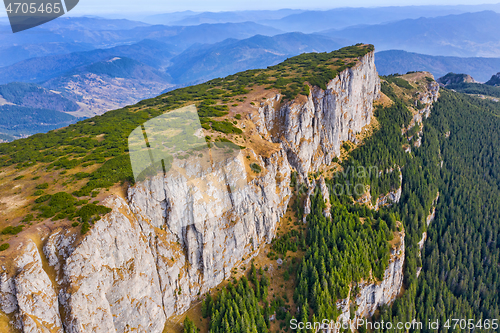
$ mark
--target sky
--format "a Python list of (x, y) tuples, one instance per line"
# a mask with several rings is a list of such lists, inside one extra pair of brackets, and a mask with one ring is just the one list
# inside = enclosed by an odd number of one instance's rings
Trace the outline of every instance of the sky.
[(314, 0), (310, 1), (298, 0), (220, 0), (213, 1), (207, 0), (183, 0), (179, 1), (167, 0), (109, 0), (105, 1), (99, 0), (81, 0), (73, 11), (73, 15), (83, 14), (82, 15), (106, 13), (162, 13), (188, 10), (195, 11), (220, 11), (243, 10), (276, 9), (284, 8), (303, 9), (329, 9), (341, 7), (368, 7), (391, 6), (426, 5), (467, 5), (490, 4), (500, 3), (500, 0)]
[[(302, 9), (316, 9), (320, 10), (331, 9), (341, 7), (369, 7), (392, 6), (431, 5), (466, 5), (495, 4), (500, 3), (500, 0), (314, 0), (310, 1), (298, 0), (194, 0), (183, 0), (179, 1), (169, 0), (109, 0), (105, 1), (101, 0), (79, 0), (78, 4), (71, 12), (71, 16), (90, 15), (108, 15), (133, 14), (131, 15), (165, 13), (189, 10), (197, 12), (208, 11), (258, 10), (274, 10), (283, 8)], [(6, 17), (5, 8), (0, 5), (0, 17)]]

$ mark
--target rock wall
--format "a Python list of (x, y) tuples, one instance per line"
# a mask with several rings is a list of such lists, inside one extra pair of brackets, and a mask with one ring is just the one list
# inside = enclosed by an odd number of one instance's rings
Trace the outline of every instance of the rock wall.
[[(416, 134), (417, 138), (414, 144), (417, 148), (421, 146), (423, 131), (423, 119), (430, 116), (432, 105), (438, 100), (439, 96), (439, 91), (440, 87), (437, 82), (433, 81), (428, 83), (425, 91), (420, 92), (416, 99), (426, 106), (422, 109), (417, 111), (414, 115), (408, 127), (403, 131), (408, 131), (412, 128), (417, 125), (421, 126), (420, 131)], [(409, 145), (406, 149), (406, 152), (411, 152), (411, 148)], [(408, 138), (408, 140), (411, 141), (413, 137)], [(417, 103), (417, 101), (414, 102)]]
[(307, 183), (307, 172), (315, 172), (323, 165), (329, 165), (334, 157), (339, 155), (342, 142), (349, 140), (355, 141), (355, 134), (361, 132), (362, 128), (371, 122), (373, 114), (373, 102), (380, 96), (380, 80), (374, 64), (374, 53), (369, 53), (355, 66), (342, 72), (327, 85), (327, 90), (323, 90), (317, 87), (313, 87), (307, 99), (297, 99), (291, 103), (280, 105), (278, 95), (261, 104), (257, 119), (254, 118), (261, 135), (275, 142), (281, 142), (286, 152), (290, 163), (299, 173)]
[(57, 297), (50, 278), (44, 270), (39, 252), (33, 241), (28, 241), (26, 245), (22, 248), (20, 254), (14, 261), (15, 268), (17, 272), (16, 277), (9, 278), (5, 272), (1, 274), (0, 285), (0, 297), (2, 310), (7, 314), (14, 314), (15, 318), (14, 327), (25, 333), (32, 332), (51, 332), (63, 333), (62, 324), (59, 312), (59, 305)]
[[(166, 318), (186, 311), (194, 299), (230, 276), (231, 269), (256, 253), (260, 245), (271, 241), (275, 235), (278, 222), (286, 210), (291, 193), (289, 186), (292, 167), (298, 170), (306, 182), (308, 173), (331, 161), (339, 153), (342, 141), (355, 139), (355, 134), (371, 121), (374, 100), (379, 96), (380, 84), (374, 63), (374, 54), (370, 53), (329, 83), (325, 91), (315, 87), (307, 98), (303, 97), (282, 105), (279, 94), (267, 100), (252, 116), (257, 130), (277, 148), (265, 156), (248, 151), (263, 169), (258, 175), (247, 179), (241, 154), (219, 167), (200, 169), (188, 159), (181, 167), (182, 174), (158, 176), (137, 184), (128, 191), (126, 199), (111, 195), (104, 203), (113, 210), (97, 222), (83, 238), (62, 230), (55, 230), (48, 238), (40, 254), (34, 245), (26, 245), (22, 256), (32, 258), (29, 264), (18, 264), (15, 271), (3, 269), (0, 287), (0, 302), (3, 311), (12, 315), (16, 326), (27, 332), (59, 332), (63, 324), (65, 332), (162, 332)], [(44, 256), (55, 275), (50, 279), (40, 263), (39, 256)], [(38, 289), (41, 296), (28, 302), (24, 296)], [(319, 187), (326, 188), (323, 180)], [(36, 286), (29, 281), (38, 281)]]

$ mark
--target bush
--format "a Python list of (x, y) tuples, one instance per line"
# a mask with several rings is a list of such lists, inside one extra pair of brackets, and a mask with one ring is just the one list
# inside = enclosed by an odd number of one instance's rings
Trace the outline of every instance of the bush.
[(0, 251), (4, 251), (8, 249), (10, 246), (8, 243), (3, 243), (5, 244), (0, 245)]
[(41, 203), (46, 201), (50, 199), (51, 197), (52, 196), (48, 194), (40, 196), (36, 200), (35, 198), (35, 203)]
[(213, 121), (211, 122), (212, 128), (213, 130), (221, 132), (227, 134), (233, 133), (238, 134), (243, 134), (242, 130), (234, 126), (234, 125), (227, 121)]
[(37, 184), (36, 189), (46, 189), (50, 186), (49, 185), (48, 183), (43, 183), (38, 185)]
[(28, 214), (23, 218), (22, 222), (25, 223), (31, 222), (34, 218), (33, 214)]
[(94, 204), (87, 204), (78, 210), (75, 215), (81, 218), (81, 220), (84, 224), (91, 221), (98, 216), (101, 215), (111, 212), (111, 209), (107, 207)]
[(407, 81), (401, 78), (392, 76), (387, 76), (385, 78), (387, 82), (396, 84), (398, 86), (405, 89), (413, 89), (413, 86)]
[(262, 171), (261, 166), (256, 163), (251, 163), (250, 166), (251, 170), (255, 172), (256, 173), (260, 173)]
[(309, 96), (310, 94), (310, 89), (308, 85), (306, 84), (304, 84), (302, 93), (304, 94), (302, 95)]
[(3, 235), (15, 235), (21, 232), (23, 228), (23, 226), (17, 226), (15, 227), (9, 226), (5, 228), (4, 228), (1, 233)]
[(90, 224), (88, 222), (84, 222), (82, 225), (81, 232), (81, 234), (83, 234), (87, 233), (90, 229)]

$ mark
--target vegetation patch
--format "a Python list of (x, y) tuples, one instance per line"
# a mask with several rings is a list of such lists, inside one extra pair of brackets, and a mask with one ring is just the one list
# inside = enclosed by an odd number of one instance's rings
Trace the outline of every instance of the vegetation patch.
[(9, 226), (5, 228), (1, 231), (2, 236), (3, 235), (16, 235), (22, 231), (23, 230), (23, 226), (18, 226), (12, 227), (14, 226)]
[(256, 163), (251, 163), (250, 166), (251, 170), (256, 173), (260, 173), (262, 170), (261, 166)]

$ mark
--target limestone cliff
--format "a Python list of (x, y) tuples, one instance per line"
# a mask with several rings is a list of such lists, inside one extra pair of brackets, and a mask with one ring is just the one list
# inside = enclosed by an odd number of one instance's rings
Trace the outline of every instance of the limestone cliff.
[(363, 127), (371, 122), (373, 114), (373, 102), (379, 97), (380, 89), (380, 80), (374, 64), (374, 53), (368, 53), (358, 65), (341, 73), (327, 85), (326, 91), (314, 86), (306, 100), (299, 99), (280, 106), (279, 101), (279, 96), (269, 99), (262, 104), (255, 121), (261, 135), (273, 141), (282, 143), (290, 163), (306, 181), (308, 172), (315, 172), (323, 165), (329, 165), (334, 157), (340, 154), (341, 143), (348, 140), (355, 141), (355, 134), (360, 132)]
[[(363, 57), (353, 66), (328, 83), (326, 91), (314, 86), (308, 96), (284, 103), (278, 93), (268, 98), (248, 116), (257, 132), (269, 143), (265, 154), (248, 147), (245, 153), (263, 169), (259, 174), (246, 178), (247, 171), (241, 153), (226, 161), (224, 167), (214, 165), (203, 171), (188, 159), (182, 167), (184, 175), (159, 175), (129, 188), (126, 198), (111, 195), (104, 203), (113, 210), (94, 224), (90, 231), (82, 237), (62, 230), (55, 230), (45, 242), (42, 253), (34, 246), (26, 243), (22, 257), (31, 257), (29, 264), (19, 259), (15, 270), (3, 269), (0, 287), (0, 303), (4, 312), (11, 314), (16, 326), (27, 332), (59, 332), (63, 325), (65, 332), (162, 332), (166, 317), (185, 312), (196, 297), (214, 287), (230, 276), (231, 269), (255, 254), (261, 244), (270, 242), (276, 234), (277, 225), (287, 208), (291, 193), (289, 186), (291, 171), (295, 168), (306, 183), (308, 172), (315, 171), (338, 155), (343, 141), (355, 139), (355, 135), (372, 120), (374, 100), (379, 96), (380, 84), (372, 52)], [(373, 296), (378, 305), (393, 298), (399, 282), (399, 261), (394, 258), (388, 268), (387, 286), (374, 286), (361, 303), (371, 304), (360, 315), (373, 311)], [(40, 263), (39, 257), (44, 256), (56, 275), (51, 281)], [(40, 297), (28, 300), (25, 295), (39, 292)], [(322, 179), (319, 187), (326, 188)], [(34, 286), (28, 281), (39, 281)]]

